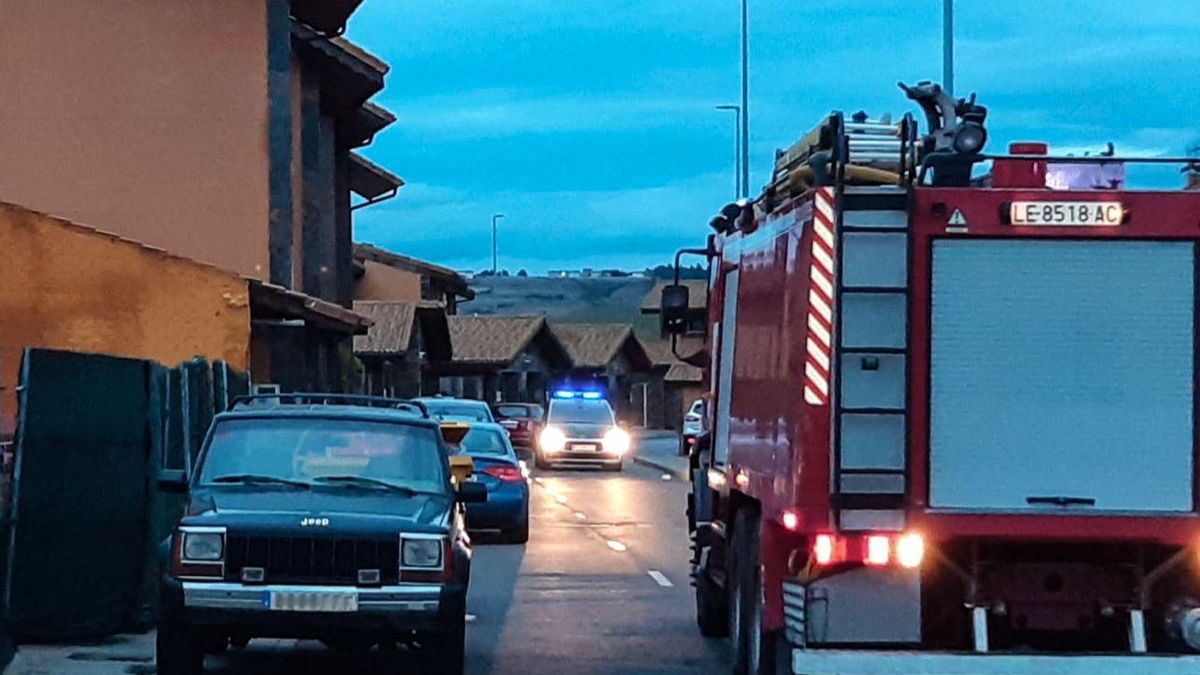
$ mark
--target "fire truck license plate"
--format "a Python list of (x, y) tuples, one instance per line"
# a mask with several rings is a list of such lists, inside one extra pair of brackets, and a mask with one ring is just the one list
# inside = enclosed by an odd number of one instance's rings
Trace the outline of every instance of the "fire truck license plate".
[(1012, 225), (1029, 226), (1119, 226), (1123, 220), (1125, 211), (1122, 203), (1110, 201), (1082, 202), (1041, 202), (1020, 201), (1010, 203), (1009, 220)]

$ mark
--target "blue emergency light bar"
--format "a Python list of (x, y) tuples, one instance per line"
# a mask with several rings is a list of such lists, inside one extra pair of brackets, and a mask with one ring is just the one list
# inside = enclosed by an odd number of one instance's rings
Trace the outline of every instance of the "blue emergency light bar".
[(554, 398), (563, 399), (569, 399), (580, 398), (588, 400), (598, 400), (602, 398), (601, 392), (595, 391), (582, 391), (582, 392), (571, 390), (558, 390), (554, 392)]

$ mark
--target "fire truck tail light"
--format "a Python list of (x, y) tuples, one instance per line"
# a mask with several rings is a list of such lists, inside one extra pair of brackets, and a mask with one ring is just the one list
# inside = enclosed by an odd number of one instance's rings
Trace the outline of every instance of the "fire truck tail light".
[(827, 534), (819, 534), (814, 538), (813, 545), (813, 558), (817, 565), (827, 565), (833, 563), (838, 544), (836, 539), (833, 535)]
[(879, 566), (887, 565), (890, 559), (891, 545), (889, 537), (881, 535), (874, 535), (867, 537), (863, 560), (866, 565)]
[(919, 567), (923, 561), (925, 546), (923, 535), (916, 533), (910, 533), (899, 537), (896, 543), (896, 556), (899, 563), (902, 567), (911, 569)]

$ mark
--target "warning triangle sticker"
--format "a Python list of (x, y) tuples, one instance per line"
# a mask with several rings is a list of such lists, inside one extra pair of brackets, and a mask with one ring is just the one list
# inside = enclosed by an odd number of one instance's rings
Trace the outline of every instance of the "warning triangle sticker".
[(963, 226), (967, 225), (967, 221), (960, 209), (956, 209), (951, 216), (948, 222), (948, 225), (955, 226)]

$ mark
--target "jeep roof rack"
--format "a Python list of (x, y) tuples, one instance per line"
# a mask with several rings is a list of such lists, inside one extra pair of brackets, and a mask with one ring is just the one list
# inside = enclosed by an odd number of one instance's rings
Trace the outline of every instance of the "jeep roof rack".
[(412, 411), (424, 418), (430, 418), (427, 407), (420, 401), (377, 396), (331, 393), (270, 393), (238, 396), (230, 405), (231, 410), (259, 405), (273, 406), (310, 406), (333, 405), (354, 406)]

